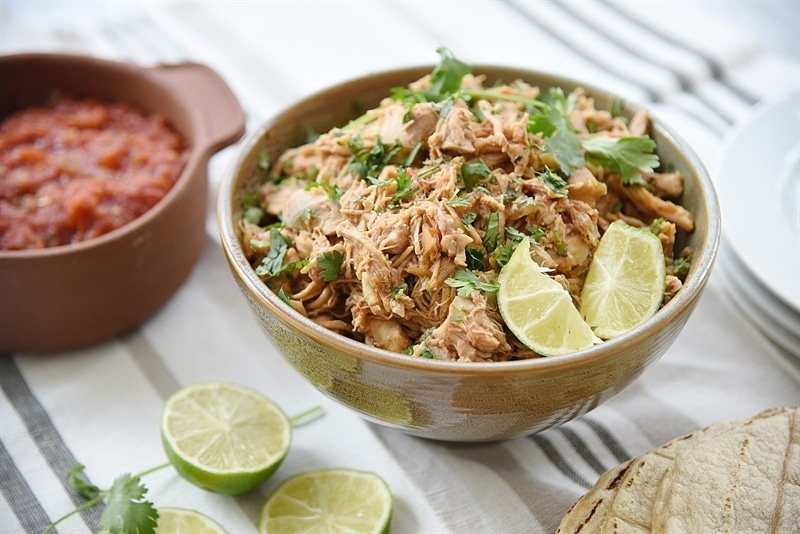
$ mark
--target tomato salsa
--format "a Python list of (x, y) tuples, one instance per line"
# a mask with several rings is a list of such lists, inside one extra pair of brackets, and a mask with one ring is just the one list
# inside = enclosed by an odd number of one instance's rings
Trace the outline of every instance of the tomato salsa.
[(0, 250), (16, 250), (46, 248), (84, 241), (107, 233), (137, 218), (157, 203), (175, 183), (185, 165), (185, 148), (183, 139), (157, 114), (147, 115), (127, 104), (106, 102), (94, 99), (77, 99), (61, 95), (45, 106), (25, 108), (4, 119), (0, 125)]

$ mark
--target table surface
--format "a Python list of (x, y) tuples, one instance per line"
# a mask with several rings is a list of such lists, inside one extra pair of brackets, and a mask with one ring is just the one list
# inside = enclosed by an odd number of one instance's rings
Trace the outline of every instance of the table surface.
[[(374, 471), (387, 481), (396, 497), (392, 532), (553, 532), (565, 510), (609, 468), (683, 434), (716, 422), (749, 416), (769, 407), (800, 404), (800, 362), (766, 338), (731, 301), (729, 288), (716, 269), (692, 318), (669, 351), (625, 391), (580, 419), (536, 435), (498, 443), (458, 445), (422, 440), (370, 423), (316, 391), (280, 357), (251, 316), (230, 275), (220, 247), (211, 198), (207, 218), (208, 245), (189, 279), (156, 315), (127, 335), (80, 350), (44, 355), (0, 353), (0, 532), (39, 532), (82, 501), (63, 481), (67, 470), (81, 462), (91, 483), (108, 488), (118, 474), (140, 472), (165, 461), (158, 433), (159, 414), (165, 398), (180, 387), (206, 380), (225, 380), (252, 387), (268, 395), (290, 415), (320, 405), (325, 416), (296, 429), (292, 449), (276, 475), (253, 492), (234, 498), (194, 488), (169, 469), (145, 477), (148, 498), (158, 506), (178, 506), (202, 510), (234, 534), (255, 532), (261, 505), (275, 486), (291, 474), (319, 467), (344, 467)], [(713, 173), (728, 131), (760, 101), (800, 85), (800, 5), (796, 2), (743, 2), (729, 3), (570, 1), (371, 2), (367, 1), (219, 2), (28, 2), (0, 1), (0, 53), (70, 51), (149, 65), (190, 60), (208, 64), (228, 82), (246, 110), (249, 131), (292, 102), (334, 83), (369, 72), (436, 62), (435, 48), (443, 44), (468, 63), (497, 63), (546, 71), (592, 82), (649, 106), (654, 116), (672, 126), (693, 146), (719, 185), (724, 178)], [(95, 531), (100, 511), (95, 507), (60, 524), (59, 533)], [(220, 151), (209, 163), (209, 179), (214, 190), (240, 145)]]

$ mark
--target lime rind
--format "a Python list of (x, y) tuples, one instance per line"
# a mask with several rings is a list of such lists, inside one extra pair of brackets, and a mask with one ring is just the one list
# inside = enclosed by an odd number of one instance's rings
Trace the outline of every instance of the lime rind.
[(266, 397), (255, 391), (231, 384), (213, 382), (189, 386), (173, 394), (166, 402), (162, 413), (161, 430), (162, 443), (170, 463), (183, 478), (200, 487), (214, 492), (233, 495), (244, 493), (253, 489), (269, 478), (279, 467), (289, 450), (292, 431), (291, 423), (282, 411)]

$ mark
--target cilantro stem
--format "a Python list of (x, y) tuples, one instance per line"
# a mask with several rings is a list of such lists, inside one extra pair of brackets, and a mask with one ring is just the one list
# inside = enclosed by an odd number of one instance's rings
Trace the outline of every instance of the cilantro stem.
[(314, 406), (294, 416), (289, 419), (293, 427), (300, 426), (307, 423), (312, 421), (322, 416), (324, 412), (320, 406)]
[(54, 530), (57, 525), (68, 518), (85, 510), (101, 502), (106, 496), (106, 492), (103, 492), (102, 494), (92, 499), (85, 502), (70, 512), (56, 520), (47, 527), (43, 534), (48, 534)]
[(168, 462), (165, 463), (154, 467), (153, 467), (142, 472), (134, 476), (134, 478), (140, 478), (157, 471), (171, 466), (172, 464)]
[(462, 95), (474, 98), (501, 100), (520, 103), (534, 106), (541, 109), (547, 107), (547, 104), (539, 100), (512, 94), (501, 93), (497, 92), (482, 90), (463, 89), (460, 93)]

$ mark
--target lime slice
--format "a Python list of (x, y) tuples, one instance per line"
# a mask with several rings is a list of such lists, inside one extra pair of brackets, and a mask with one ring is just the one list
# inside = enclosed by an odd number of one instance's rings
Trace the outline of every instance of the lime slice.
[(167, 399), (162, 412), (161, 425), (162, 442), (170, 462), (181, 476), (198, 486), (215, 492), (234, 495), (249, 491), (264, 482), (278, 467), (287, 453), (291, 442), (291, 423), (281, 410), (267, 398), (255, 391), (232, 384), (212, 382), (193, 385), (180, 390)]
[(580, 313), (600, 338), (609, 339), (616, 337), (635, 327), (653, 315), (661, 305), (665, 289), (666, 277), (665, 257), (659, 238), (650, 231), (631, 226), (621, 221), (613, 222), (603, 235), (587, 274), (582, 291)]
[(526, 236), (518, 245), (508, 262), (502, 269), (499, 276), (498, 305), (501, 315), (507, 326), (522, 343), (535, 352), (544, 356), (558, 356), (586, 348), (600, 341), (581, 317), (568, 291), (548, 275), (531, 259), (529, 241)]
[(311, 532), (338, 533), (388, 533), (393, 509), (392, 495), (386, 483), (377, 474), (347, 469), (323, 469), (299, 474), (287, 479), (269, 497), (262, 510), (259, 526), (259, 534)]
[(210, 518), (196, 511), (185, 509), (168, 507), (158, 508), (159, 515), (157, 525), (155, 529), (155, 534), (226, 534), (226, 530)]

